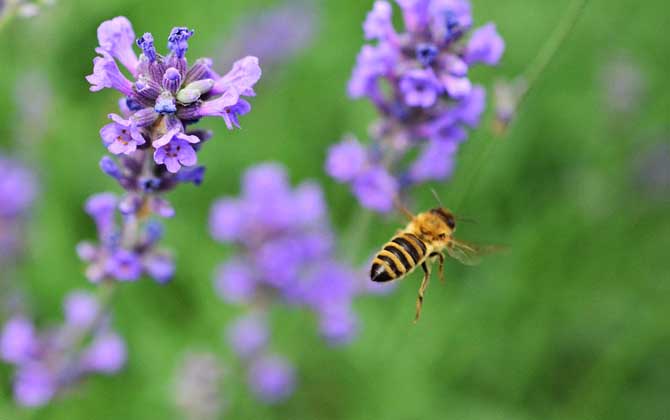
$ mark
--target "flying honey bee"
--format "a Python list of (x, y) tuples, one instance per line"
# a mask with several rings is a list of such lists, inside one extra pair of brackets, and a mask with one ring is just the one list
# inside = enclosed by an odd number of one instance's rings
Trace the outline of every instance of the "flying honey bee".
[(444, 251), (451, 257), (467, 265), (474, 265), (478, 263), (480, 255), (492, 251), (496, 247), (480, 247), (457, 240), (453, 237), (456, 227), (456, 218), (453, 213), (442, 205), (434, 191), (432, 191), (441, 206), (419, 214), (415, 216), (401, 205), (397, 206), (409, 220), (407, 226), (393, 237), (373, 259), (370, 274), (371, 280), (377, 282), (386, 282), (403, 278), (413, 271), (416, 267), (420, 266), (424, 273), (423, 279), (419, 288), (416, 304), (416, 313), (414, 323), (418, 321), (421, 311), (425, 292), (429, 284), (431, 263), (439, 262), (438, 270), (440, 280), (444, 282), (444, 264), (445, 260)]

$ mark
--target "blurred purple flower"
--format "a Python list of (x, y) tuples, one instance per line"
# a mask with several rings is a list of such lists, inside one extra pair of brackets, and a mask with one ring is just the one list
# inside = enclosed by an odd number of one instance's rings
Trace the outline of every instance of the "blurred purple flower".
[(362, 173), (366, 166), (368, 158), (366, 149), (355, 137), (350, 137), (340, 143), (334, 145), (330, 148), (326, 165), (326, 172), (332, 177), (340, 182), (348, 182), (353, 181), (356, 177)]
[(98, 302), (93, 296), (85, 292), (71, 292), (66, 298), (64, 302), (64, 306), (65, 322), (73, 327), (82, 328), (88, 328), (92, 326), (100, 310)]
[[(216, 288), (224, 300), (231, 302), (249, 302), (270, 292), (276, 292), (286, 304), (312, 306), (315, 302), (308, 299), (311, 290), (324, 287), (311, 273), (334, 263), (332, 237), (320, 188), (314, 183), (303, 183), (293, 190), (289, 184), (284, 168), (275, 164), (261, 164), (247, 170), (243, 178), (242, 196), (238, 198), (223, 198), (213, 205), (210, 218), (210, 227), (213, 237), (222, 242), (238, 244), (241, 248), (238, 255), (219, 269), (216, 278)], [(338, 288), (339, 284), (351, 281), (352, 272), (348, 271), (345, 275), (333, 278), (329, 288)], [(353, 290), (341, 299), (348, 305), (354, 295)]]
[(7, 321), (3, 329), (0, 338), (0, 357), (5, 361), (10, 363), (19, 364), (29, 361), (35, 354), (38, 348), (38, 344), (35, 329), (31, 321), (22, 316), (15, 316)]
[[(14, 397), (19, 404), (27, 406), (38, 406), (46, 404), (61, 391), (71, 386), (85, 375), (96, 372), (106, 374), (115, 374), (126, 364), (126, 350), (124, 340), (110, 329), (110, 315), (101, 313), (99, 302), (90, 294), (82, 291), (75, 291), (66, 296), (64, 303), (65, 323), (38, 332), (32, 321), (21, 315), (16, 315), (7, 321), (0, 337), (0, 357), (5, 361), (15, 366), (16, 371), (13, 383)], [(85, 336), (90, 337), (90, 342), (81, 340)]]
[(0, 173), (2, 173), (2, 177), (0, 177), (0, 218), (7, 218), (17, 216), (27, 211), (35, 199), (37, 192), (36, 180), (33, 173), (19, 163), (4, 156), (0, 155)]
[(228, 303), (249, 303), (255, 297), (257, 284), (254, 279), (254, 273), (248, 261), (232, 259), (227, 262), (220, 265), (215, 278), (215, 288), (221, 298)]
[(125, 365), (127, 357), (126, 346), (124, 341), (118, 334), (112, 333), (104, 333), (95, 338), (83, 355), (82, 368), (90, 372), (98, 372), (108, 374), (113, 374), (119, 371)]
[(252, 315), (238, 319), (227, 327), (227, 341), (231, 347), (239, 357), (246, 358), (252, 358), (257, 355), (265, 349), (269, 341), (269, 332), (265, 321), (260, 317)]
[(281, 402), (292, 394), (296, 384), (295, 374), (292, 366), (283, 358), (276, 355), (269, 355), (254, 361), (250, 367), (248, 380), (251, 388), (255, 395), (262, 401), (269, 404)]
[(0, 263), (15, 261), (20, 251), (24, 236), (23, 228), (30, 209), (37, 195), (37, 182), (34, 174), (27, 168), (17, 161), (0, 154), (0, 197)]
[(308, 0), (301, 1), (290, 1), (280, 5), (242, 19), (232, 33), (223, 44), (221, 56), (224, 64), (232, 63), (235, 58), (243, 54), (250, 54), (258, 57), (266, 68), (274, 67), (290, 60), (304, 50), (308, 48), (315, 38), (318, 20), (318, 11), (315, 3)]
[(351, 307), (353, 298), (362, 291), (357, 285), (357, 273), (346, 265), (338, 262), (333, 254), (334, 249), (333, 236), (327, 218), (327, 210), (322, 191), (318, 184), (306, 181), (294, 188), (290, 185), (286, 170), (278, 164), (266, 163), (249, 168), (243, 175), (241, 195), (237, 198), (225, 197), (212, 206), (209, 229), (216, 240), (237, 245), (237, 253), (217, 270), (215, 277), (215, 288), (225, 302), (249, 305), (250, 314), (237, 320), (227, 328), (226, 334), (228, 343), (249, 369), (249, 382), (255, 394), (263, 401), (269, 403), (277, 402), (289, 396), (294, 388), (293, 370), (284, 361), (268, 354), (270, 335), (267, 316), (270, 305), (278, 304), (302, 307), (311, 310), (318, 318), (322, 337), (332, 344), (346, 344), (357, 334), (357, 318)]

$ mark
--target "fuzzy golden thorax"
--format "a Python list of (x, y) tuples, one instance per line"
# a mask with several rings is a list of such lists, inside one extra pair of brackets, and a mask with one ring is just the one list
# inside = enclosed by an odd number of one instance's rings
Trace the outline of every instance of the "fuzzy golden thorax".
[(447, 246), (451, 240), (455, 229), (455, 219), (453, 215), (448, 209), (442, 208), (435, 208), (417, 215), (407, 226), (407, 230), (415, 234), (425, 242), (439, 249)]

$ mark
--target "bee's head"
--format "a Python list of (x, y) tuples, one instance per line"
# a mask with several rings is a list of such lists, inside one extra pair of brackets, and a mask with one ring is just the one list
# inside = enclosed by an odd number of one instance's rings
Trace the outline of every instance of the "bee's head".
[(438, 239), (445, 240), (451, 236), (455, 230), (456, 226), (456, 221), (454, 215), (448, 209), (441, 207), (432, 209), (429, 213), (434, 216), (435, 223), (435, 229)]

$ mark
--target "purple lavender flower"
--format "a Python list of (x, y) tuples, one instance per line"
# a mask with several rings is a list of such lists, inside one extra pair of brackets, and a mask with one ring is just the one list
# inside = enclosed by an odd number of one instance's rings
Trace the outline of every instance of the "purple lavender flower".
[(145, 141), (136, 124), (132, 121), (124, 119), (115, 114), (110, 114), (109, 117), (113, 122), (104, 126), (100, 131), (100, 134), (104, 144), (111, 153), (116, 155), (121, 154), (129, 155), (136, 151), (137, 147), (145, 143)]
[[(157, 53), (151, 33), (146, 33), (135, 41), (136, 36), (130, 23), (125, 17), (117, 17), (102, 23), (98, 29), (99, 48), (95, 50), (101, 56), (94, 58), (94, 73), (86, 77), (93, 91), (109, 88), (118, 90), (126, 97), (121, 108), (124, 118), (111, 114), (112, 122), (101, 129), (101, 136), (106, 147), (115, 155), (132, 155), (138, 162), (151, 157), (159, 169), (164, 165), (170, 173), (163, 176), (165, 183), (174, 185), (179, 179), (174, 175), (183, 166), (194, 166), (197, 162), (196, 149), (191, 145), (205, 140), (209, 137), (204, 131), (186, 131), (187, 126), (206, 116), (220, 116), (230, 129), (239, 125), (237, 118), (250, 110), (250, 105), (242, 96), (254, 96), (253, 86), (260, 79), (261, 73), (257, 58), (249, 56), (237, 61), (230, 72), (220, 77), (213, 69), (210, 59), (198, 59), (190, 67), (185, 58), (189, 40), (195, 32), (185, 27), (174, 27), (168, 38), (168, 55), (162, 56)], [(134, 81), (128, 80), (119, 69), (116, 59), (133, 75)], [(139, 58), (133, 50), (134, 43), (143, 51)]]
[[(116, 158), (105, 156), (99, 163), (103, 172), (116, 180), (126, 192), (120, 199), (109, 195), (92, 197), (86, 209), (96, 222), (100, 244), (83, 243), (77, 248), (80, 258), (89, 263), (86, 276), (95, 283), (111, 278), (122, 281), (136, 281), (145, 273), (160, 283), (169, 282), (175, 271), (174, 262), (169, 254), (155, 247), (160, 235), (152, 234), (149, 216), (172, 217), (175, 211), (162, 196), (182, 183), (202, 184), (205, 168), (197, 165), (199, 152), (204, 142), (211, 138), (211, 132), (190, 127), (205, 116), (220, 116), (229, 129), (240, 126), (239, 117), (250, 112), (252, 106), (243, 97), (255, 96), (254, 86), (262, 76), (257, 57), (248, 56), (236, 61), (228, 73), (221, 75), (214, 72), (211, 59), (201, 58), (189, 65), (185, 57), (194, 31), (185, 27), (174, 27), (168, 37), (167, 48), (169, 52), (164, 56), (157, 52), (152, 34), (145, 33), (137, 39), (130, 22), (124, 17), (116, 17), (101, 24), (98, 29), (99, 44), (92, 74), (87, 77), (93, 91), (109, 88), (115, 89), (123, 95), (119, 102), (120, 115), (108, 114), (112, 121), (99, 131), (103, 144)], [(131, 81), (118, 66), (119, 61), (131, 76)], [(133, 49), (135, 44), (141, 51), (139, 58)]]
[(261, 401), (270, 404), (281, 402), (292, 394), (296, 384), (295, 374), (292, 366), (282, 357), (275, 355), (271, 355), (256, 360), (252, 365), (249, 371), (248, 381), (252, 390)]
[[(364, 45), (359, 54), (348, 87), (349, 95), (354, 98), (366, 97), (374, 104), (381, 116), (380, 122), (376, 124), (371, 145), (363, 151), (349, 140), (343, 142), (346, 146), (331, 148), (326, 167), (327, 172), (338, 181), (349, 184), (362, 206), (380, 212), (391, 211), (391, 203), (396, 195), (415, 184), (431, 180), (443, 180), (451, 175), (457, 145), (468, 137), (464, 127), (476, 127), (485, 104), (484, 88), (472, 84), (468, 76), (469, 66), (478, 63), (493, 65), (498, 63), (504, 50), (504, 43), (491, 22), (473, 31), (468, 41), (466, 37), (472, 26), (471, 6), (468, 0), (396, 0), (401, 9), (406, 32), (397, 32), (392, 23), (392, 6), (387, 0), (376, 0), (363, 25), (366, 39), (375, 40), (376, 44)], [(406, 156), (415, 148), (421, 149), (414, 163), (408, 162)], [(429, 168), (418, 168), (429, 163)], [(390, 195), (384, 199), (381, 194)]]
[[(64, 305), (65, 323), (45, 330), (37, 330), (33, 322), (23, 315), (15, 315), (4, 326), (0, 340), (0, 357), (5, 361), (14, 365), (16, 369), (13, 382), (14, 398), (19, 404), (27, 406), (39, 406), (45, 404), (86, 375), (91, 373), (116, 374), (126, 363), (126, 349), (124, 340), (110, 328), (111, 320), (109, 314), (104, 314), (97, 300), (90, 294), (77, 290), (66, 296)], [(82, 339), (90, 336), (90, 343)]]

